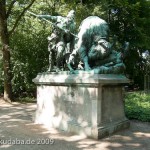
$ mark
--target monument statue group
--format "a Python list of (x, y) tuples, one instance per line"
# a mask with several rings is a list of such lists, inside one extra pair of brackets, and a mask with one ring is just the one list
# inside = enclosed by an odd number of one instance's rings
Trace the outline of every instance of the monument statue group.
[[(52, 34), (48, 37), (49, 63), (49, 67), (48, 71), (64, 71), (69, 69), (72, 73), (76, 73), (80, 70), (90, 71), (94, 71), (94, 73), (101, 74), (108, 74), (113, 73), (118, 74), (124, 72), (125, 66), (122, 60), (123, 54), (114, 49), (115, 41), (116, 41), (115, 36), (112, 43), (109, 42), (109, 27), (107, 22), (97, 16), (92, 16), (88, 17), (82, 21), (81, 25), (80, 25), (78, 34), (76, 34), (75, 11), (71, 10), (66, 17), (59, 16), (43, 15), (38, 15), (38, 18), (43, 18), (51, 20), (54, 24), (54, 28)], [(127, 51), (130, 43), (126, 42), (125, 43), (124, 51)]]
[[(129, 80), (123, 75), (125, 68), (123, 61), (124, 57), (124, 53), (115, 48), (116, 36), (110, 43), (109, 31), (109, 27), (107, 22), (97, 16), (90, 16), (83, 20), (78, 30), (78, 33), (76, 32), (75, 11), (71, 10), (66, 17), (46, 15), (37, 15), (35, 16), (46, 21), (49, 20), (53, 27), (53, 31), (48, 38), (49, 64), (48, 72), (39, 73), (33, 81), (37, 86), (37, 107), (35, 117), (35, 123), (43, 124), (49, 127), (53, 127), (68, 132), (87, 135), (86, 136), (98, 139), (109, 135), (119, 130), (124, 129), (129, 127), (129, 122), (124, 113), (124, 102), (123, 100), (124, 96), (123, 85), (129, 83)], [(123, 50), (124, 52), (128, 51), (129, 46), (129, 42), (125, 42)]]

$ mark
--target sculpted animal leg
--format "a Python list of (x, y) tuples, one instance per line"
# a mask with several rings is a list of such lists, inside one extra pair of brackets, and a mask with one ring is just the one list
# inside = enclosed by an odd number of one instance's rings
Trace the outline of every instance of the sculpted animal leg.
[(84, 68), (85, 66), (85, 71), (87, 71), (91, 70), (91, 66), (90, 68), (88, 61), (88, 57), (86, 56), (83, 58), (84, 66), (85, 64)]
[(91, 66), (90, 68), (88, 60), (87, 52), (86, 48), (83, 46), (82, 45), (79, 49), (79, 53), (82, 61), (83, 61), (85, 70), (87, 71), (91, 70)]

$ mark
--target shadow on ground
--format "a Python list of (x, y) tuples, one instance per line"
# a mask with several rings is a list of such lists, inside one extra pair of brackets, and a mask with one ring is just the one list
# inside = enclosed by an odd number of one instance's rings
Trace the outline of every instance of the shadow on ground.
[(54, 129), (50, 129), (48, 130), (41, 125), (34, 124), (33, 119), (36, 107), (36, 104), (23, 104), (17, 103), (9, 104), (0, 99), (0, 149), (11, 150), (27, 150), (25, 149), (32, 150), (71, 150), (130, 150), (134, 149), (139, 150), (146, 150), (150, 149), (150, 144), (149, 140), (150, 136), (150, 123), (144, 123), (136, 121), (131, 121), (131, 125), (130, 129), (119, 132), (112, 136), (107, 137), (103, 139), (98, 140), (88, 139), (80, 135), (73, 135), (61, 132)]

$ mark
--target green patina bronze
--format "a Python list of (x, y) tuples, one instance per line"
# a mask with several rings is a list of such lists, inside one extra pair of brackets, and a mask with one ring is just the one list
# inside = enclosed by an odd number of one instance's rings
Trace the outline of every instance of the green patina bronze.
[[(48, 71), (53, 72), (58, 72), (63, 70), (64, 71), (69, 69), (71, 73), (77, 73), (83, 71), (89, 72), (93, 72), (96, 74), (117, 74), (124, 73), (125, 67), (122, 59), (124, 54), (114, 49), (115, 41), (116, 43), (116, 37), (112, 43), (109, 42), (109, 27), (107, 22), (97, 16), (90, 16), (83, 20), (79, 28), (79, 31), (77, 35), (75, 35), (75, 20), (74, 22), (75, 15), (75, 11), (71, 10), (66, 17), (59, 16), (43, 15), (35, 15), (39, 18), (52, 21), (51, 23), (54, 27), (52, 34), (48, 38), (49, 63), (49, 67)], [(129, 47), (129, 42), (125, 42), (124, 51), (125, 53)]]
[[(75, 63), (76, 60), (79, 53), (79, 56), (84, 65), (84, 70), (89, 72), (93, 72), (99, 74), (119, 74), (124, 72), (125, 68), (125, 66), (122, 60), (122, 54), (121, 52), (117, 52), (117, 50), (114, 50), (113, 46), (114, 46), (116, 40), (114, 39), (113, 43), (109, 43), (109, 28), (107, 22), (100, 18), (96, 16), (91, 16), (82, 21), (82, 22), (79, 28), (78, 39), (75, 47), (72, 53), (68, 62), (68, 66), (73, 73), (76, 72), (76, 73), (79, 71), (74, 71), (74, 70), (71, 64)], [(129, 44), (128, 42), (125, 42), (124, 52), (128, 50)]]
[[(49, 60), (49, 67), (48, 71), (60, 71), (64, 70), (64, 65), (63, 63), (65, 55), (72, 52), (74, 47), (75, 41), (75, 24), (74, 20), (75, 16), (75, 11), (73, 10), (71, 10), (66, 17), (60, 16), (42, 15), (37, 15), (38, 18), (47, 19), (53, 22), (53, 28), (54, 26), (53, 32), (48, 38), (48, 42)], [(56, 66), (54, 69), (54, 65)]]

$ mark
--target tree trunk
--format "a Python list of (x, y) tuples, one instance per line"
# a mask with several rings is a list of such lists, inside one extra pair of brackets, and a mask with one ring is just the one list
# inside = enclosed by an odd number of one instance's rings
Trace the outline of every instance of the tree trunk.
[(18, 19), (17, 17), (14, 26), (13, 24), (12, 30), (8, 32), (8, 28), (7, 20), (10, 14), (14, 4), (15, 4), (16, 0), (12, 0), (7, 10), (6, 3), (7, 5), (6, 0), (0, 0), (0, 36), (2, 43), (2, 48), (3, 60), (4, 78), (4, 99), (8, 101), (12, 101), (13, 100), (12, 91), (12, 83), (11, 85), (12, 75), (10, 62), (10, 53), (9, 42), (10, 36), (15, 30), (21, 18), (24, 14), (32, 5), (35, 1), (36, 0), (32, 0), (27, 7), (26, 6), (20, 14), (19, 13)]
[(2, 38), (3, 43), (2, 41), (3, 48), (2, 46), (3, 61), (4, 77), (4, 99), (8, 101), (12, 101), (13, 100), (12, 91), (12, 87), (11, 82), (12, 76), (10, 62), (10, 56), (9, 41), (9, 37), (7, 36), (3, 37)]
[(11, 79), (12, 79), (10, 63), (10, 57), (9, 40), (9, 36), (7, 26), (7, 19), (6, 15), (5, 6), (4, 8), (5, 1), (2, 2), (4, 2), (2, 6), (1, 4), (0, 25), (0, 34), (2, 46), (3, 62), (4, 78), (4, 99), (8, 101), (12, 101), (13, 97), (12, 96), (12, 90)]

